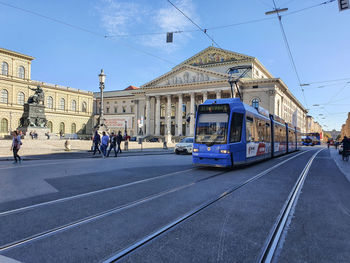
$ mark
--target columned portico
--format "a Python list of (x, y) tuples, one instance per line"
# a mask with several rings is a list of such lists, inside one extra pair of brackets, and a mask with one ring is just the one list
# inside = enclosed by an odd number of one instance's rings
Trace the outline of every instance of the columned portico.
[(207, 99), (207, 95), (209, 94), (205, 91), (204, 93), (203, 91), (203, 104)]
[(150, 125), (150, 97), (148, 96), (146, 96), (146, 135), (150, 135), (151, 128)]
[(167, 141), (171, 141), (171, 95), (167, 95), (167, 107), (166, 120), (166, 124), (167, 128), (166, 131)]
[(195, 93), (190, 93), (190, 136), (194, 136), (194, 119), (195, 115), (194, 111), (195, 99)]
[(183, 96), (184, 95), (180, 94), (178, 96), (178, 113), (177, 120), (178, 132), (178, 136), (182, 136), (183, 134), (182, 128), (183, 110)]
[(160, 135), (160, 96), (156, 96), (156, 104), (155, 121), (155, 135), (158, 136)]

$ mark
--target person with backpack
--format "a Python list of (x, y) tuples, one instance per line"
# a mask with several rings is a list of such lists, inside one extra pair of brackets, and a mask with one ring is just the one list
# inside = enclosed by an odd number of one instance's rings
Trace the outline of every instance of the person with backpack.
[(121, 136), (121, 131), (118, 131), (118, 134), (116, 140), (118, 146), (117, 153), (120, 153), (118, 152), (122, 153), (121, 147), (120, 145), (123, 139), (122, 134)]
[(18, 154), (18, 152), (22, 144), (20, 135), (19, 135), (17, 131), (13, 131), (13, 138), (12, 142), (11, 151), (13, 151), (14, 160), (14, 164), (17, 164), (17, 162), (21, 163), (22, 159), (21, 158)]
[(102, 134), (103, 134), (101, 141), (101, 147), (102, 157), (105, 158), (107, 153), (107, 150), (109, 142), (109, 137), (104, 130)]
[(117, 148), (116, 144), (117, 146), (117, 138), (115, 134), (113, 133), (115, 132), (112, 132), (110, 138), (110, 145), (107, 155), (108, 158), (109, 156), (109, 155), (112, 149), (114, 149), (115, 157), (117, 157), (117, 151), (116, 146)]

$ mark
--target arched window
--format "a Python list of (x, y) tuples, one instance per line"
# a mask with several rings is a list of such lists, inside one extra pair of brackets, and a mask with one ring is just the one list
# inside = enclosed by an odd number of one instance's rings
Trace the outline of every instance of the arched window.
[(60, 99), (59, 108), (60, 110), (64, 110), (65, 108), (65, 99), (63, 98)]
[(87, 112), (87, 104), (88, 103), (84, 102), (82, 104), (82, 112)]
[(2, 74), (3, 75), (7, 76), (8, 74), (8, 63), (4, 62), (2, 62), (2, 72), (1, 70)]
[(50, 121), (48, 121), (47, 126), (51, 133), (53, 132), (53, 123)]
[(23, 66), (19, 66), (18, 71), (18, 77), (22, 79), (26, 78), (25, 77), (25, 68)]
[(1, 118), (0, 127), (0, 132), (5, 133), (9, 132), (8, 131), (8, 120), (4, 118), (2, 120)]
[(24, 105), (25, 99), (25, 94), (23, 92), (19, 92), (17, 98), (17, 103), (20, 105)]
[(8, 103), (8, 91), (5, 89), (4, 88), (1, 92), (1, 95), (0, 102), (4, 103)]
[(252, 101), (252, 107), (257, 108), (259, 107), (259, 102), (261, 101), (257, 98), (254, 98)]
[(62, 122), (60, 123), (60, 127), (59, 131), (63, 133), (64, 135), (65, 131), (65, 126), (64, 122)]
[(74, 100), (72, 100), (71, 105), (71, 109), (72, 111), (76, 111), (76, 101)]
[(53, 98), (50, 96), (48, 96), (47, 99), (47, 108), (52, 109), (53, 109)]
[(76, 133), (76, 124), (74, 123), (72, 123), (71, 128), (71, 133), (74, 134)]

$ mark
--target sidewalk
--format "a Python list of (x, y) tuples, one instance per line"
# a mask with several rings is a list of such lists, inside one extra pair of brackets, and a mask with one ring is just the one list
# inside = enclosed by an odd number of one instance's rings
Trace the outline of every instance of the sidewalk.
[[(97, 157), (98, 155), (93, 156), (91, 152), (88, 152), (91, 150), (92, 142), (91, 141), (77, 140), (70, 140), (71, 147), (71, 151), (65, 151), (64, 146), (65, 140), (23, 140), (23, 144), (18, 154), (25, 160), (48, 159), (52, 159), (59, 158), (57, 159), (80, 158)], [(145, 155), (150, 154), (173, 153), (173, 144), (168, 145), (168, 150), (163, 150), (163, 143), (143, 143), (143, 148), (141, 151), (141, 146), (136, 142), (129, 142), (129, 150), (121, 155), (124, 156)], [(13, 160), (12, 151), (10, 151), (11, 144), (11, 140), (0, 140), (0, 160)], [(121, 145), (122, 149), (124, 149), (124, 141)], [(115, 152), (110, 152), (113, 157)]]
[(350, 182), (350, 161), (346, 162), (347, 161), (342, 161), (342, 155), (339, 154), (337, 150), (333, 147), (330, 148), (330, 153), (332, 157), (335, 161), (337, 165), (344, 175), (345, 175), (349, 182)]

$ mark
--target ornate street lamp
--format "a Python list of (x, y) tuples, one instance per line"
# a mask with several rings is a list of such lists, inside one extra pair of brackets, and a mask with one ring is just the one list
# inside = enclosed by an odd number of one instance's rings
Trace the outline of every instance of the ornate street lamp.
[(105, 87), (105, 81), (106, 75), (104, 73), (103, 69), (101, 69), (101, 73), (98, 75), (99, 79), (99, 88), (101, 93), (100, 98), (100, 108), (99, 125), (100, 127), (106, 125), (104, 124), (103, 107), (103, 91)]

